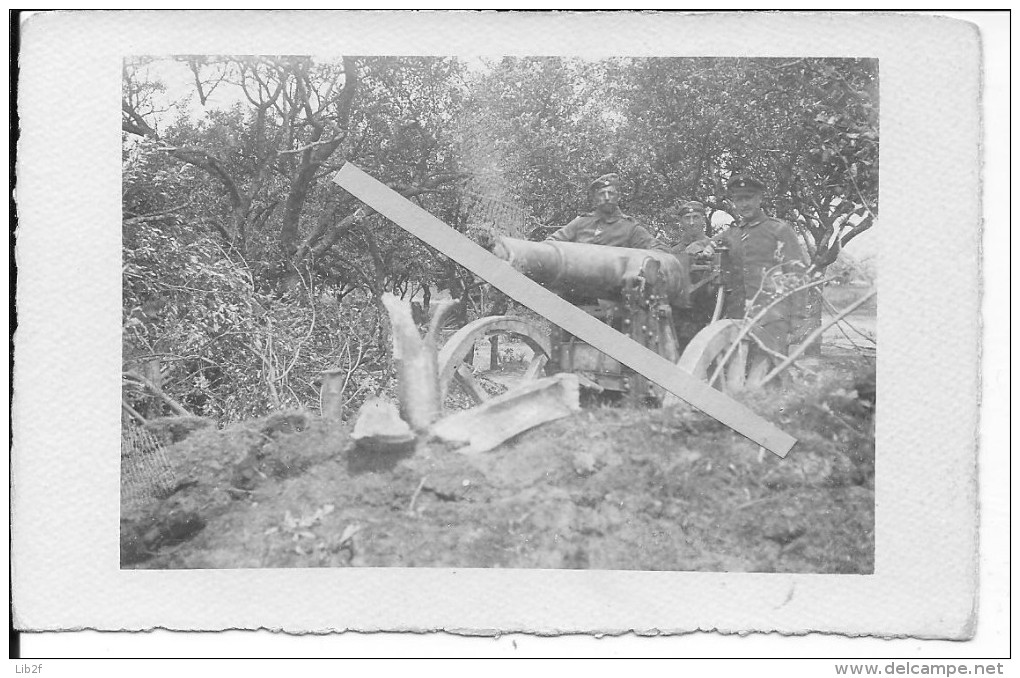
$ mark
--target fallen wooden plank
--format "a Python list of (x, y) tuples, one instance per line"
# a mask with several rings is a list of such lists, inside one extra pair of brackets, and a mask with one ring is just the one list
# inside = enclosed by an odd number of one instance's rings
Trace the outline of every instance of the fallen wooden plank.
[(640, 345), (534, 282), (435, 217), (352, 164), (347, 162), (334, 176), (333, 181), (392, 221), (505, 293), (584, 341), (648, 378), (697, 408), (781, 457), (785, 457), (796, 442), (794, 438), (727, 396), (681, 370), (654, 352)]
[(467, 410), (460, 411), (434, 423), (430, 430), (433, 436), (443, 441), (466, 446), (457, 451), (466, 453), (478, 453), (490, 450), (521, 433), (544, 423), (568, 416), (579, 410), (579, 387), (576, 375), (569, 373), (563, 373), (528, 383)]

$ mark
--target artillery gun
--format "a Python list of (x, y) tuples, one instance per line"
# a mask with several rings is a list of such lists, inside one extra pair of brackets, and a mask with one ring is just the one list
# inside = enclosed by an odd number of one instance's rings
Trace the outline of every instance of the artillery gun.
[[(687, 255), (676, 256), (666, 252), (557, 241), (531, 241), (505, 237), (497, 239), (492, 253), (523, 274), (700, 379), (707, 380), (719, 371), (713, 385), (728, 394), (754, 386), (772, 367), (772, 357), (758, 347), (752, 332), (741, 337), (741, 322), (720, 318), (727, 251), (721, 247), (708, 262), (692, 262)], [(635, 404), (662, 404), (674, 398), (660, 386), (564, 330), (521, 317), (500, 315), (481, 318), (464, 326), (449, 338), (439, 355), (439, 380), (444, 393), (453, 379), (479, 403), (488, 397), (463, 361), (473, 355), (477, 340), (495, 335), (514, 335), (534, 352), (521, 377), (526, 381), (548, 374), (572, 371), (586, 389)], [(725, 367), (717, 369), (725, 357)]]
[[(712, 323), (689, 343), (678, 362), (674, 363), (644, 346), (628, 340), (616, 341), (624, 336), (541, 286), (435, 217), (350, 163), (346, 163), (333, 177), (334, 182), (407, 231), (549, 321), (581, 338), (643, 376), (668, 390), (671, 396), (681, 399), (779, 456), (784, 458), (796, 443), (796, 439), (703, 380), (698, 371), (712, 355), (711, 350), (699, 351), (695, 364), (686, 366), (684, 361), (698, 338), (722, 321)], [(550, 333), (536, 323), (523, 319), (503, 316), (482, 318), (462, 328), (443, 348), (440, 368), (427, 381), (435, 386), (434, 393), (447, 389), (454, 374), (471, 379), (471, 372), (462, 361), (474, 348), (474, 339), (501, 328), (519, 334), (536, 350), (524, 376), (539, 376), (553, 354)], [(418, 353), (430, 353), (445, 314), (437, 308), (424, 341), (415, 334)], [(748, 328), (735, 326), (736, 335), (721, 355), (723, 363), (735, 354), (747, 357), (748, 351), (735, 351), (736, 346), (744, 346)], [(507, 403), (505, 394), (478, 407), (491, 413)], [(571, 373), (549, 377), (541, 382), (559, 381), (566, 386), (569, 381), (577, 388), (578, 379)], [(437, 409), (440, 405), (427, 394), (428, 408)], [(726, 332), (713, 332), (709, 338), (714, 341), (725, 336)], [(749, 363), (745, 362), (739, 373), (741, 384), (746, 383), (744, 369)], [(712, 382), (723, 370), (721, 364), (707, 381)], [(408, 306), (406, 322), (414, 326)], [(499, 424), (500, 418), (490, 418), (491, 423)], [(732, 372), (729, 362), (724, 371)], [(515, 391), (528, 390), (526, 385)]]

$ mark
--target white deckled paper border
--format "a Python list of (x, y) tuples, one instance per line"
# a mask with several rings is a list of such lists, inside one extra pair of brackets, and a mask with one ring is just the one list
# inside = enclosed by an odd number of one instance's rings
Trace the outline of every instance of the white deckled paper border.
[[(947, 638), (965, 638), (974, 632), (977, 572), (976, 454), (979, 339), (980, 148), (978, 31), (968, 23), (918, 16), (755, 14), (751, 15), (445, 14), (95, 12), (40, 15), (27, 23), (22, 39), (19, 103), (22, 135), (18, 155), (18, 271), (13, 460), (13, 579), (15, 624), (24, 629), (271, 628), (294, 632), (336, 630), (437, 630), (478, 633), (525, 631), (543, 634), (770, 630)], [(122, 58), (128, 55), (177, 53), (517, 55), (862, 56), (881, 60), (881, 223), (876, 500), (876, 571), (870, 576), (597, 571), (393, 569), (134, 571), (119, 570), (120, 218), (120, 94)]]

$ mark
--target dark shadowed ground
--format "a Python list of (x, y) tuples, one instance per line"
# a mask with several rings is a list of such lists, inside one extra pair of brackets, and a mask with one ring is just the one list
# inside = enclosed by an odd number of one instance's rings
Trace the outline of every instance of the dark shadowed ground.
[(812, 359), (816, 375), (802, 375), (784, 388), (746, 396), (745, 402), (800, 440), (784, 461), (694, 410), (595, 408), (531, 431), (489, 453), (469, 457), (437, 445), (423, 444), (410, 454), (385, 456), (354, 451), (347, 426), (330, 427), (313, 417), (272, 417), (219, 430), (200, 430), (167, 450), (177, 490), (168, 497), (124, 503), (121, 525), (122, 566), (136, 568), (197, 568), (403, 566), (872, 573), (874, 560), (874, 359), (829, 346), (821, 359)]

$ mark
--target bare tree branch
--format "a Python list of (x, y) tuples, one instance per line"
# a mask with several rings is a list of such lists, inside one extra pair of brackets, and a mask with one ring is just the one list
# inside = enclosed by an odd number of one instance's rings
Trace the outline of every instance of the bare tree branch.
[[(228, 68), (224, 65), (220, 75), (215, 81), (210, 80), (206, 81), (201, 80), (200, 75), (200, 68), (202, 64), (198, 58), (193, 57), (189, 57), (185, 59), (194, 76), (194, 81), (201, 105), (205, 106), (209, 97), (219, 84), (227, 78)], [(202, 85), (212, 84), (208, 89), (204, 89)]]
[(127, 132), (140, 136), (149, 137), (158, 140), (159, 138), (156, 132), (138, 112), (134, 106), (126, 100), (122, 100), (122, 110), (128, 117), (122, 120), (122, 129)]
[(862, 221), (855, 225), (846, 233), (841, 236), (839, 240), (841, 246), (845, 246), (848, 242), (861, 233), (867, 230), (873, 226), (874, 217), (870, 212)]
[(188, 202), (159, 212), (150, 213), (139, 215), (133, 215), (123, 220), (123, 224), (132, 224), (145, 223), (158, 220), (177, 213), (194, 204), (194, 200), (189, 200)]
[[(299, 248), (294, 244), (297, 238), (300, 215), (312, 183), (321, 164), (330, 157), (343, 141), (349, 121), (350, 110), (357, 86), (357, 75), (355, 61), (349, 57), (344, 57), (344, 87), (339, 96), (337, 135), (320, 144), (316, 144), (321, 138), (325, 125), (320, 121), (316, 122), (311, 145), (302, 151), (299, 168), (291, 183), (290, 189), (285, 203), (279, 237), (280, 248), (291, 257)], [(299, 103), (314, 122), (314, 116), (308, 99), (307, 74), (303, 69), (298, 73), (296, 92), (305, 98)]]

